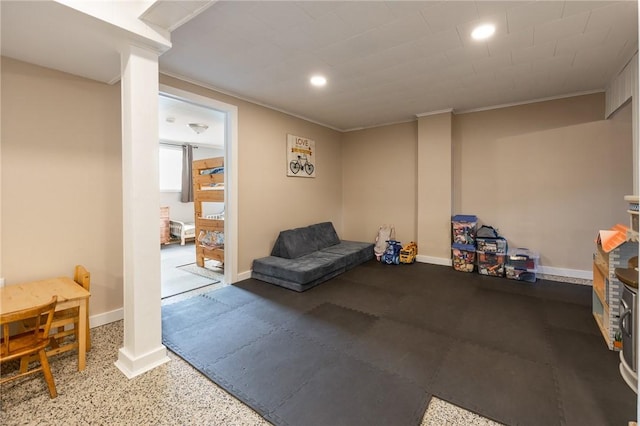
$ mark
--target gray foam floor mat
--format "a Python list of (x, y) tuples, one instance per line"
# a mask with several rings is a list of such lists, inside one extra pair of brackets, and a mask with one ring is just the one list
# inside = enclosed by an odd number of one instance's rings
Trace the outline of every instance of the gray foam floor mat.
[(166, 346), (275, 425), (419, 425), (432, 395), (507, 425), (624, 424), (635, 417), (636, 397), (623, 381), (618, 371), (618, 354), (607, 350), (591, 315), (590, 287), (545, 281), (530, 284), (457, 272), (448, 267), (420, 264), (393, 266), (371, 261), (301, 294), (252, 279), (163, 307), (163, 341)]

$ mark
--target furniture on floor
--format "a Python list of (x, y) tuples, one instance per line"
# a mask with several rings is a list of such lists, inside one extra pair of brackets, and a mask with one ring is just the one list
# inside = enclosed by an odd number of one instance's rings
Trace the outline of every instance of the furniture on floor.
[[(3, 310), (0, 316), (0, 326), (2, 330), (2, 337), (0, 341), (0, 363), (20, 358), (20, 367), (19, 372), (0, 379), (0, 384), (42, 371), (51, 397), (54, 398), (58, 395), (45, 350), (49, 343), (49, 333), (57, 303), (57, 296), (52, 296), (50, 300), (43, 304), (16, 310)], [(11, 334), (12, 328), (23, 326), (23, 321), (33, 321), (33, 327), (17, 334)], [(39, 367), (29, 370), (29, 364), (31, 355), (37, 355), (41, 363)]]
[(620, 327), (620, 301), (622, 294), (623, 285), (615, 274), (615, 268), (626, 268), (631, 258), (638, 255), (638, 246), (637, 237), (632, 236), (624, 225), (617, 225), (608, 230), (601, 230), (597, 236), (595, 253), (593, 257), (593, 280), (592, 303), (592, 313), (607, 345), (610, 350), (620, 350), (622, 346), (622, 337)]
[(35, 307), (48, 302), (53, 296), (57, 296), (56, 312), (78, 307), (78, 371), (84, 370), (86, 365), (86, 357), (88, 329), (88, 302), (90, 295), (89, 291), (84, 288), (69, 277), (54, 278), (11, 285), (0, 287), (0, 314), (18, 311)]
[(203, 203), (224, 203), (224, 157), (217, 157), (193, 161), (193, 171), (192, 169), (195, 219), (196, 253), (196, 262), (198, 266), (203, 267), (206, 259), (212, 259), (224, 264), (224, 220), (213, 218), (203, 213)]
[[(46, 355), (51, 356), (71, 350), (78, 349), (79, 341), (79, 333), (82, 330), (79, 325), (79, 307), (73, 307), (68, 309), (56, 311), (54, 317), (51, 328), (51, 346)], [(90, 293), (90, 274), (83, 265), (76, 265), (74, 272), (74, 282), (83, 288)], [(87, 326), (84, 331), (86, 335), (86, 349), (88, 352), (91, 348), (90, 329), (88, 326), (89, 322), (88, 317), (88, 307), (87, 305), (86, 316), (86, 322)], [(74, 339), (70, 341), (66, 337), (74, 335)], [(73, 329), (68, 327), (73, 325)]]
[(195, 234), (196, 228), (194, 223), (185, 222), (176, 220), (170, 220), (170, 232), (172, 237), (179, 238), (181, 242), (181, 245), (185, 245), (186, 239), (195, 239)]
[(252, 277), (276, 285), (300, 292), (307, 290), (358, 265), (374, 258), (374, 243), (369, 243), (340, 240), (331, 222), (324, 222), (301, 228), (287, 230), (280, 232), (270, 256), (254, 260), (253, 265)]
[(168, 244), (170, 241), (170, 230), (169, 207), (160, 207), (160, 244)]

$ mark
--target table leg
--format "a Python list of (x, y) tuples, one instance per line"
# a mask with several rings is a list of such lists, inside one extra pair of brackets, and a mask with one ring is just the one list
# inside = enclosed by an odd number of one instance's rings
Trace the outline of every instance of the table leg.
[(87, 305), (88, 299), (87, 298), (80, 300), (79, 313), (79, 331), (78, 336), (79, 340), (78, 351), (78, 371), (84, 370), (86, 365), (86, 355), (87, 335), (86, 331), (89, 324), (87, 322)]

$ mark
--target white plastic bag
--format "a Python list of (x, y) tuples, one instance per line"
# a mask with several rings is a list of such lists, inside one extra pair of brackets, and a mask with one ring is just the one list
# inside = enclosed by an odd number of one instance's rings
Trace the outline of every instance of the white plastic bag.
[(382, 225), (379, 229), (376, 238), (374, 248), (374, 253), (378, 262), (384, 253), (388, 245), (387, 241), (395, 238), (395, 229), (394, 225)]

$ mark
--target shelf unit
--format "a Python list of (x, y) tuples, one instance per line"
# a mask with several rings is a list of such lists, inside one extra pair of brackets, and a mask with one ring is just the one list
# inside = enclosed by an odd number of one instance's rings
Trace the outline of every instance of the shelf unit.
[(614, 271), (616, 267), (627, 267), (630, 259), (638, 254), (638, 244), (637, 239), (632, 239), (630, 234), (624, 226), (618, 225), (611, 230), (618, 233), (618, 242), (607, 251), (603, 247), (598, 237), (595, 253), (593, 257), (593, 279), (592, 302), (592, 312), (598, 326), (609, 349), (619, 351), (622, 347), (620, 333), (619, 320), (621, 311), (620, 306), (623, 285), (617, 278)]

